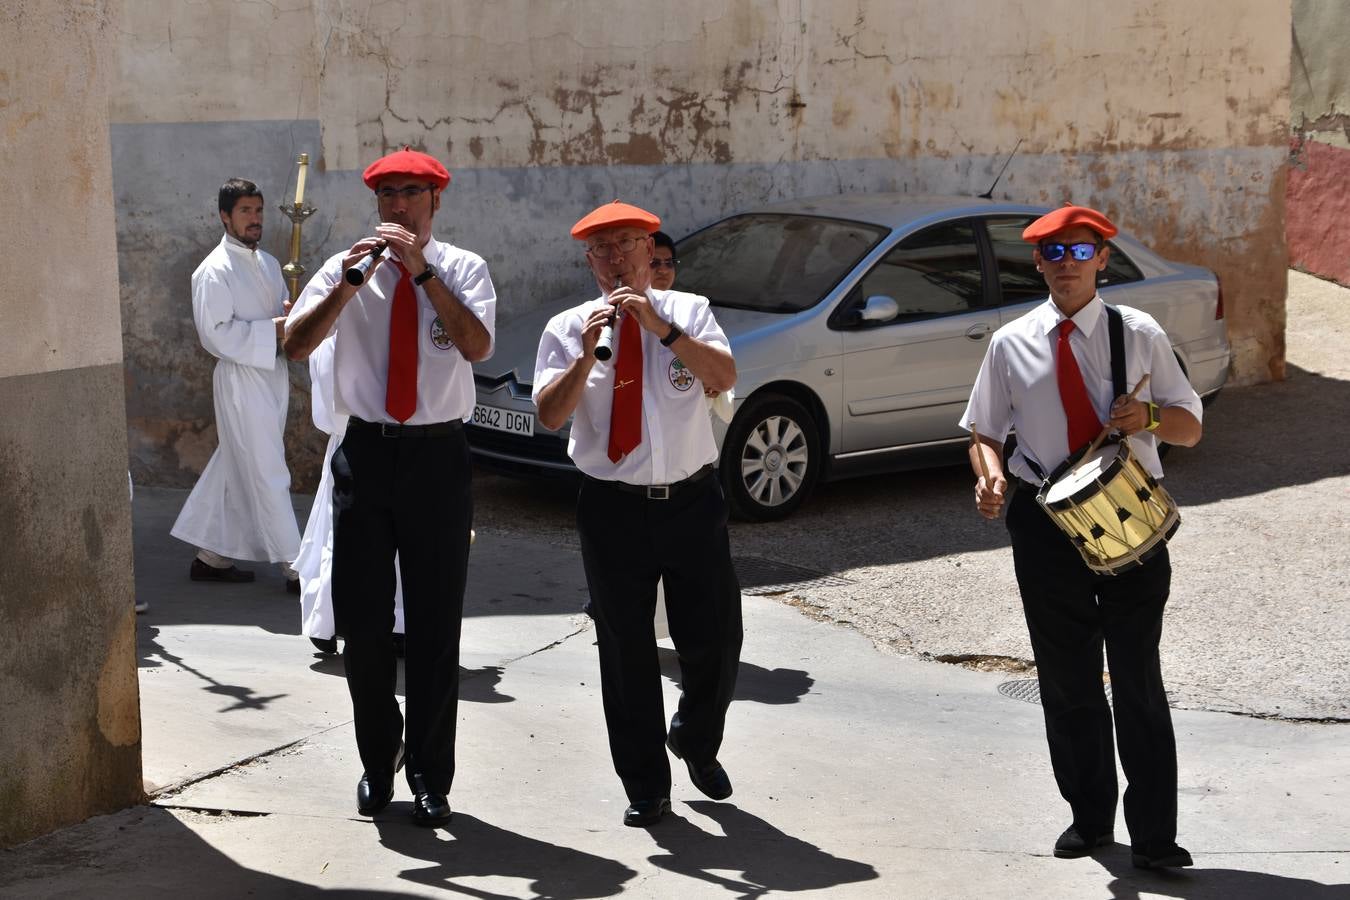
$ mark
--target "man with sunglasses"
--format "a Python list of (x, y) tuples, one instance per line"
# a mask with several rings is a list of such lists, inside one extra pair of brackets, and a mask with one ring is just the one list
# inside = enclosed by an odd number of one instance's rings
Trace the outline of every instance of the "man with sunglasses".
[[(702, 389), (727, 391), (737, 375), (727, 340), (704, 297), (677, 291), (652, 291), (653, 234), (661, 220), (643, 209), (617, 201), (597, 208), (574, 225), (570, 234), (586, 244), (586, 256), (602, 296), (554, 316), (540, 338), (533, 389), (541, 426), (557, 430), (572, 416), (568, 453), (585, 476), (578, 498), (577, 523), (598, 643), (603, 701), (612, 759), (629, 801), (623, 824), (640, 828), (656, 823), (670, 808), (671, 773), (666, 748), (685, 762), (695, 787), (717, 801), (732, 794), (731, 781), (717, 759), (737, 672), (742, 636), (740, 592), (729, 551), (726, 505), (714, 469), (717, 452)], [(667, 732), (653, 620), (658, 579), (664, 582), (669, 628), (680, 662), (682, 695)], [(616, 336), (612, 358), (600, 361), (595, 349), (607, 325)]]
[[(374, 233), (330, 258), (307, 285), (287, 321), (285, 346), (290, 359), (306, 359), (330, 333), (335, 335), (333, 370), (334, 413), (349, 416), (344, 438), (332, 457), (333, 538), (331, 591), (337, 627), (345, 637), (343, 656), (363, 773), (356, 788), (359, 814), (375, 815), (393, 799), (395, 773), (406, 762), (414, 822), (433, 827), (451, 818), (447, 795), (454, 777), (460, 634), (471, 524), (470, 459), (462, 428), (475, 403), (471, 364), (491, 354), (497, 298), (486, 264), (480, 256), (432, 237), (432, 221), (451, 176), (435, 158), (405, 147), (370, 164), (362, 178), (374, 193), (380, 222)], [(396, 693), (397, 665), (389, 636), (394, 626), (395, 555), (402, 580), (405, 627), (406, 735)], [(343, 275), (381, 246), (385, 247), (360, 284)]]
[(658, 230), (652, 234), (653, 246), (651, 287), (655, 290), (671, 290), (674, 285), (678, 261), (675, 257), (675, 245), (673, 239), (663, 231)]
[[(1114, 395), (1107, 309), (1097, 291), (1097, 274), (1105, 269), (1116, 227), (1096, 209), (1067, 205), (1032, 222), (1023, 232), (1051, 294), (1045, 303), (994, 333), (960, 425), (979, 434), (970, 447), (977, 511), (987, 518), (998, 519), (1011, 483), (1007, 517), (1016, 574), (1036, 664), (1052, 765), (1060, 792), (1071, 807), (1072, 821), (1054, 845), (1055, 857), (1078, 858), (1114, 841), (1117, 795), (1112, 713), (1103, 688), (1103, 648), (1109, 663), (1116, 738), (1127, 783), (1124, 806), (1134, 865), (1140, 869), (1191, 866), (1191, 856), (1176, 844), (1177, 776), (1175, 741), (1160, 668), (1159, 645), (1171, 571), (1166, 547), (1137, 568), (1113, 576), (1090, 571), (1075, 548), (1035, 500), (1038, 484), (1109, 426), (1129, 441), (1136, 459), (1158, 480), (1163, 476), (1156, 442), (1193, 446), (1201, 437), (1201, 403), (1177, 362), (1166, 334), (1150, 315), (1122, 306), (1127, 391), (1149, 376), (1137, 399)], [(1004, 468), (1003, 440), (1015, 429), (1018, 445)]]

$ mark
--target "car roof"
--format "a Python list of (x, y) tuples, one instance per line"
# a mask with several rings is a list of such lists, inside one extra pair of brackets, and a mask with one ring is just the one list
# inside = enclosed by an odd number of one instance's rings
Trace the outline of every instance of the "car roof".
[(800, 214), (853, 220), (895, 229), (906, 229), (928, 220), (941, 220), (963, 215), (987, 215), (1000, 213), (1023, 214), (1040, 214), (1048, 211), (1044, 205), (1017, 203), (962, 196), (918, 195), (899, 193), (855, 193), (819, 196), (785, 201), (743, 210), (739, 214), (769, 213), (774, 214)]

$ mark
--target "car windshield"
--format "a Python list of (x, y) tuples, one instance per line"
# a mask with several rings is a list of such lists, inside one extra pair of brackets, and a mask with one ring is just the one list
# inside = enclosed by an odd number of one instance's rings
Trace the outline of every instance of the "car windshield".
[(856, 222), (800, 215), (774, 214), (753, 214), (730, 217), (699, 232), (679, 243), (678, 289), (707, 296), (713, 305), (766, 312), (794, 313), (817, 305), (889, 231), (885, 228)]

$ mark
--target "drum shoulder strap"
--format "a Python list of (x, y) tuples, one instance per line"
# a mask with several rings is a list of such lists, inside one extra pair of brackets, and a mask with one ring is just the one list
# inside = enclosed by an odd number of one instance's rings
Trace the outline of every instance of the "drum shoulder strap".
[(1113, 388), (1113, 397), (1121, 397), (1128, 393), (1126, 385), (1126, 360), (1124, 344), (1124, 330), (1123, 315), (1117, 307), (1109, 304), (1104, 304), (1108, 317), (1108, 325)]

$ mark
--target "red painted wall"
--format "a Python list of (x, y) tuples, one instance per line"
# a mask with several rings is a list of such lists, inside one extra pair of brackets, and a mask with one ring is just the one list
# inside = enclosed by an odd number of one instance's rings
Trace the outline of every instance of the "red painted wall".
[(1350, 286), (1350, 150), (1309, 140), (1300, 147), (1295, 143), (1297, 163), (1289, 168), (1286, 192), (1286, 238), (1292, 267)]

